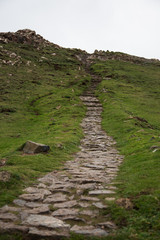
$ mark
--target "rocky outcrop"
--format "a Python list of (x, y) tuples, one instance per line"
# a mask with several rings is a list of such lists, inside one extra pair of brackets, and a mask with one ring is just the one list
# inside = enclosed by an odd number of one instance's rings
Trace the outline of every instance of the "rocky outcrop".
[(27, 141), (24, 146), (23, 148), (23, 152), (26, 154), (33, 154), (45, 152), (48, 152), (50, 148), (49, 146), (42, 144), (30, 141)]
[[(32, 45), (36, 47), (44, 47), (49, 45), (53, 45), (53, 43), (49, 42), (50, 41), (44, 39), (41, 35), (37, 34), (36, 33), (35, 31), (28, 29), (24, 29), (22, 30), (18, 30), (18, 31), (14, 33), (14, 32), (5, 32), (0, 33), (0, 43), (6, 43), (13, 42), (23, 44), (27, 44)], [(59, 46), (58, 45), (54, 45), (57, 46), (59, 49)]]

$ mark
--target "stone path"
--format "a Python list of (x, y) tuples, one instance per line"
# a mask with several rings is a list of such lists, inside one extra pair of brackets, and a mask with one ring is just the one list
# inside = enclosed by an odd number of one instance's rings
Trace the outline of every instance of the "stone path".
[(75, 155), (75, 159), (66, 163), (61, 171), (54, 171), (39, 179), (37, 184), (24, 190), (24, 194), (20, 195), (19, 198), (14, 200), (12, 206), (5, 206), (0, 209), (0, 232), (20, 231), (30, 238), (38, 236), (45, 238), (58, 239), (65, 236), (69, 236), (70, 232), (87, 235), (102, 236), (106, 236), (116, 228), (115, 223), (108, 221), (108, 215), (104, 213), (108, 207), (107, 205), (108, 201), (114, 201), (115, 191), (114, 180), (117, 174), (118, 168), (123, 159), (114, 147), (114, 142), (101, 128), (101, 117), (102, 107), (98, 100), (93, 94), (96, 84), (95, 82), (90, 90), (80, 98), (86, 106), (88, 110), (82, 124), (85, 136), (81, 142), (80, 151)]

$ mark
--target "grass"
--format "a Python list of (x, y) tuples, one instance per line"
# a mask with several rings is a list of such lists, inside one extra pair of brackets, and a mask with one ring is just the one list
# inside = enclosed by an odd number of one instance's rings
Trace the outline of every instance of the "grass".
[[(11, 43), (12, 44), (2, 45), (4, 50), (10, 53), (14, 52), (21, 57), (21, 64), (12, 66), (3, 64), (1, 65), (0, 82), (1, 93), (0, 102), (0, 130), (1, 134), (0, 141), (1, 150), (0, 153), (0, 159), (6, 159), (6, 165), (0, 168), (0, 171), (7, 171), (11, 173), (11, 178), (9, 182), (0, 182), (0, 206), (9, 203), (20, 194), (22, 188), (29, 185), (40, 176), (55, 169), (60, 168), (63, 163), (72, 158), (72, 154), (78, 151), (79, 142), (83, 135), (80, 126), (81, 122), (86, 110), (78, 96), (83, 92), (90, 81), (90, 77), (86, 75), (85, 71), (79, 69), (80, 67), (74, 56), (72, 51), (61, 49), (57, 50), (54, 46), (43, 48), (39, 50), (27, 45)], [(24, 155), (18, 149), (28, 140), (43, 143), (49, 145), (51, 149), (48, 154)], [(8, 58), (7, 54), (2, 52), (4, 60)], [(29, 60), (31, 65), (26, 64)], [(50, 55), (54, 52), (56, 56)]]
[(111, 60), (104, 62), (95, 62), (92, 66), (93, 72), (100, 75), (103, 80), (97, 89), (97, 94), (103, 106), (102, 123), (103, 129), (117, 141), (117, 147), (124, 156), (124, 161), (120, 169), (117, 181), (122, 183), (118, 187), (118, 196), (129, 198), (135, 207), (131, 210), (125, 210), (120, 208), (115, 205), (111, 206), (112, 218), (120, 228), (116, 235), (113, 239), (136, 239), (140, 240), (147, 239), (159, 239), (160, 233), (160, 227), (159, 223), (160, 215), (160, 176), (159, 172), (160, 168), (160, 113), (159, 109), (160, 101), (160, 70), (158, 66), (152, 64), (138, 65), (127, 62)]

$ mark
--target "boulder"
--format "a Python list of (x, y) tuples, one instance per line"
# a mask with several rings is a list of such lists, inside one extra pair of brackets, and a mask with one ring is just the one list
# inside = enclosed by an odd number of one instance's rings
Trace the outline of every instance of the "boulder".
[(38, 153), (47, 152), (49, 151), (50, 147), (47, 145), (42, 144), (30, 141), (28, 141), (24, 144), (23, 151), (24, 153), (29, 154), (34, 154)]

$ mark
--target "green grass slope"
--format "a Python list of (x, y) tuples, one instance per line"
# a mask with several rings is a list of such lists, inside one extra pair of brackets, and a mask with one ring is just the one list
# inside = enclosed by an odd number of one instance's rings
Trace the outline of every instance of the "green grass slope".
[[(91, 79), (89, 78), (81, 67), (75, 56), (77, 50), (71, 50), (58, 47), (54, 45), (44, 47), (36, 48), (32, 45), (22, 44), (12, 42), (5, 44), (0, 44), (0, 51), (1, 58), (0, 67), (0, 145), (0, 163), (6, 161), (6, 165), (0, 167), (0, 171), (6, 171), (12, 174), (9, 182), (0, 181), (0, 206), (10, 202), (20, 193), (21, 189), (33, 181), (39, 176), (60, 167), (62, 163), (71, 158), (73, 153), (77, 151), (80, 139), (83, 135), (79, 124), (84, 116), (85, 109), (78, 96), (85, 90)], [(48, 154), (25, 155), (18, 149), (28, 140), (43, 143), (49, 145), (51, 149)]]
[(160, 66), (155, 64), (136, 64), (115, 60), (102, 61), (96, 61), (92, 65), (92, 69), (95, 74), (99, 74), (103, 79), (97, 90), (97, 94), (103, 106), (102, 123), (103, 129), (117, 141), (117, 147), (124, 156), (124, 161), (120, 169), (117, 180), (118, 184), (118, 196), (124, 198), (129, 198), (133, 204), (133, 209), (126, 210), (116, 206), (112, 206), (112, 217), (119, 226), (121, 230), (117, 233), (117, 237), (113, 238), (118, 240), (123, 239), (131, 239), (136, 240), (149, 239), (151, 240), (160, 239), (160, 163), (160, 78)]

